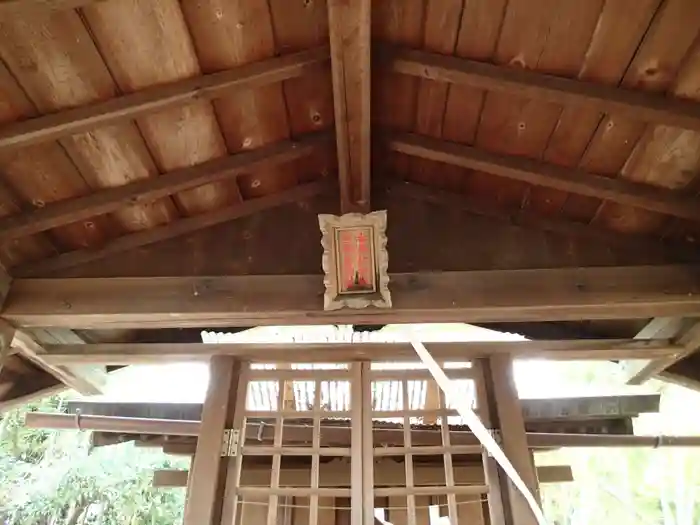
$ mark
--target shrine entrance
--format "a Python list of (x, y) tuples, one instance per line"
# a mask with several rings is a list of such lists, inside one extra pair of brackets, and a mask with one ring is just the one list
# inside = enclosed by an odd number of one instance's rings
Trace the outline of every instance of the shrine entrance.
[[(368, 525), (385, 521), (397, 525), (430, 524), (438, 515), (449, 518), (450, 524), (537, 523), (519, 493), (515, 492), (504, 475), (456, 413), (427, 370), (415, 361), (386, 363), (372, 361), (273, 365), (245, 362), (229, 356), (216, 356), (211, 361), (211, 378), (188, 484), (185, 525), (208, 523), (265, 523), (269, 525), (288, 523), (293, 512), (295, 523)], [(511, 358), (499, 356), (459, 363), (445, 363), (445, 371), (464, 399), (469, 399), (484, 423), (489, 427), (535, 494), (538, 482), (511, 373)]]

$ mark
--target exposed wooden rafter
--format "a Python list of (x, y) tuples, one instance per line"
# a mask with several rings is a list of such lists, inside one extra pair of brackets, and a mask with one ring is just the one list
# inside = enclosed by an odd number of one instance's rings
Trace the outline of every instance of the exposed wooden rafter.
[(581, 195), (610, 201), (668, 215), (700, 222), (700, 201), (693, 196), (685, 195), (676, 191), (633, 182), (624, 179), (607, 177), (522, 157), (504, 155), (485, 151), (466, 145), (410, 134), (398, 134), (390, 138), (389, 146), (392, 150), (405, 154), (461, 167), (488, 172), (498, 176)]
[(38, 275), (96, 260), (111, 255), (187, 234), (195, 231), (256, 213), (275, 207), (309, 198), (329, 189), (333, 185), (327, 179), (317, 181), (298, 186), (292, 189), (261, 197), (242, 201), (233, 206), (181, 219), (165, 225), (120, 237), (100, 247), (81, 249), (11, 269), (13, 274), (26, 276), (31, 275)]
[[(0, 240), (7, 241), (117, 210), (123, 207), (153, 201), (179, 192), (224, 179), (237, 177), (255, 168), (268, 167), (294, 160), (318, 150), (332, 141), (332, 135), (328, 133), (320, 133), (299, 138), (298, 140), (281, 142), (171, 172), (158, 177), (145, 179), (125, 185), (102, 190), (82, 197), (47, 204), (45, 207), (0, 219)], [(261, 176), (265, 175), (266, 171), (262, 171)]]
[(332, 76), (335, 114), (338, 163), (342, 212), (370, 212), (370, 135), (371, 121), (370, 108), (371, 44), (370, 40), (371, 28), (371, 0), (329, 0), (328, 5)]
[[(415, 354), (408, 343), (331, 343), (254, 344), (240, 343), (219, 344), (199, 343), (98, 343), (92, 344), (46, 346), (48, 362), (58, 365), (99, 363), (105, 365), (118, 365), (194, 361), (207, 361), (217, 355), (228, 355), (251, 361), (264, 362), (309, 362), (350, 361), (366, 358), (399, 362), (412, 362), (416, 360)], [(501, 354), (507, 354), (519, 359), (596, 360), (650, 359), (668, 357), (680, 352), (682, 348), (662, 339), (655, 339), (650, 341), (629, 339), (593, 339), (589, 340), (568, 340), (450, 343), (430, 343), (430, 350), (436, 359), (443, 361), (478, 358)]]
[(199, 99), (213, 98), (233, 89), (248, 89), (278, 82), (303, 75), (311, 68), (321, 67), (329, 58), (329, 49), (324, 47), (285, 56), (268, 59), (224, 71), (180, 81), (172, 84), (150, 88), (97, 103), (66, 110), (7, 125), (0, 130), (0, 151), (57, 139), (62, 137), (159, 111)]
[(700, 348), (700, 324), (697, 320), (677, 317), (660, 317), (652, 320), (637, 334), (636, 339), (645, 339), (658, 338), (664, 340), (673, 340), (679, 351), (667, 356), (643, 361), (631, 370), (627, 384), (634, 385), (639, 385), (656, 376), (665, 374), (666, 369)]
[(659, 95), (548, 75), (523, 69), (502, 66), (417, 50), (382, 48), (380, 54), (384, 60), (388, 61), (392, 70), (404, 74), (445, 82), (465, 85), (490, 91), (497, 91), (558, 104), (583, 106), (594, 111), (624, 116), (637, 120), (700, 131), (700, 104)]
[(344, 323), (443, 322), (475, 322), (602, 319), (624, 319), (660, 316), (700, 316), (700, 267), (691, 265), (563, 268), (551, 269), (450, 272), (428, 272), (391, 274), (393, 309), (323, 311), (323, 283), (320, 275), (270, 275), (202, 277), (55, 279), (14, 279), (3, 315), (16, 326), (45, 326), (78, 328), (235, 326)]

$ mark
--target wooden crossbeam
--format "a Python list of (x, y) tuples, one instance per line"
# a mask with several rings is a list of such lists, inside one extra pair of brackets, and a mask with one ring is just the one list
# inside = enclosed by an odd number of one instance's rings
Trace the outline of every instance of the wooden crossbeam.
[(54, 257), (22, 265), (11, 270), (14, 275), (23, 276), (39, 275), (74, 266), (140, 247), (176, 237), (286, 204), (300, 201), (329, 190), (333, 185), (329, 180), (322, 179), (317, 181), (298, 186), (292, 189), (269, 195), (244, 201), (232, 206), (185, 218), (154, 228), (129, 234), (115, 239), (100, 247), (82, 249), (61, 254)]
[(66, 386), (75, 390), (82, 395), (92, 395), (101, 394), (106, 377), (104, 370), (100, 371), (79, 366), (61, 365), (53, 365), (44, 359), (47, 353), (44, 347), (25, 331), (15, 330), (12, 346), (17, 349), (19, 354), (39, 368), (47, 372), (60, 381)]
[[(332, 136), (329, 132), (309, 135), (293, 141), (285, 141), (174, 171), (155, 178), (145, 179), (125, 185), (102, 190), (82, 197), (51, 203), (42, 208), (0, 219), (0, 241), (8, 241), (19, 237), (33, 234), (102, 214), (112, 212), (126, 206), (153, 201), (180, 192), (225, 179), (237, 177), (255, 168), (268, 167), (291, 161), (317, 151), (330, 143)], [(262, 171), (260, 176), (265, 176), (266, 171)]]
[(676, 318), (656, 318), (651, 321), (635, 336), (640, 339), (650, 337), (672, 339), (679, 350), (670, 355), (643, 361), (629, 373), (628, 385), (640, 385), (656, 376), (664, 373), (666, 369), (700, 348), (700, 324), (696, 319)]
[(328, 5), (330, 44), (338, 161), (342, 213), (361, 212), (365, 213), (370, 211), (370, 139), (371, 117), (370, 113), (371, 9), (371, 0), (329, 0)]
[(466, 85), (490, 91), (497, 91), (557, 104), (582, 106), (603, 113), (609, 113), (637, 120), (700, 131), (700, 104), (659, 95), (548, 75), (517, 68), (512, 68), (416, 50), (389, 48), (380, 49), (379, 56), (390, 64), (391, 70), (405, 74), (450, 83)]
[(45, 326), (79, 328), (236, 326), (347, 323), (360, 324), (423, 322), (473, 322), (648, 318), (658, 316), (700, 316), (700, 265), (661, 265), (657, 266), (562, 268), (550, 269), (449, 272), (420, 272), (389, 275), (394, 308), (323, 311), (323, 280), (321, 275), (270, 275), (199, 277), (49, 279), (14, 279), (2, 315), (16, 326)]
[(0, 129), (0, 151), (57, 139), (99, 127), (113, 124), (126, 119), (131, 119), (197, 100), (214, 98), (233, 89), (248, 89), (277, 82), (304, 75), (309, 69), (321, 66), (329, 60), (329, 49), (325, 47), (269, 59), (228, 70), (179, 81), (171, 84), (150, 88), (104, 101), (26, 120), (7, 125)]
[(461, 167), (487, 172), (499, 176), (540, 186), (548, 187), (571, 193), (610, 201), (668, 215), (700, 222), (700, 201), (693, 196), (685, 195), (677, 191), (634, 182), (619, 178), (612, 178), (560, 166), (522, 157), (505, 155), (489, 152), (465, 145), (418, 135), (404, 133), (395, 135), (388, 140), (390, 149), (405, 154)]
[[(408, 343), (334, 343), (330, 344), (312, 343), (274, 344), (232, 343), (206, 344), (202, 343), (98, 343), (75, 345), (49, 345), (45, 347), (48, 353), (45, 359), (54, 365), (83, 364), (123, 365), (177, 362), (207, 361), (216, 355), (229, 355), (256, 362), (306, 362), (353, 361), (361, 359), (388, 360), (395, 362), (416, 362), (415, 355)], [(649, 359), (671, 357), (684, 349), (666, 340), (603, 339), (585, 340), (512, 341), (502, 342), (430, 343), (431, 353), (440, 361), (466, 360), (500, 354), (508, 354), (520, 359), (595, 360)], [(429, 386), (435, 390), (435, 384), (431, 381)]]

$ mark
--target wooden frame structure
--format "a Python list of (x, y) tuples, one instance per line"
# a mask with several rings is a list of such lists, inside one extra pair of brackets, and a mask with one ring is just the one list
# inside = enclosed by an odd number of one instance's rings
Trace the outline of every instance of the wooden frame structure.
[[(506, 363), (513, 358), (641, 360), (629, 377), (634, 384), (656, 377), (700, 390), (697, 319), (700, 315), (700, 200), (697, 193), (700, 168), (700, 14), (693, 0), (579, 0), (552, 7), (530, 0), (303, 0), (178, 1), (174, 0), (0, 0), (0, 359), (0, 410), (68, 386), (85, 394), (98, 393), (113, 366), (194, 359), (226, 364), (215, 374), (192, 477), (207, 479), (191, 484), (187, 521), (208, 524), (232, 516), (239, 461), (208, 448), (245, 419), (244, 393), (236, 390), (248, 360), (282, 364), (414, 359), (407, 344), (278, 345), (201, 344), (200, 329), (242, 330), (261, 325), (347, 324), (374, 329), (386, 323), (472, 323), (525, 335), (525, 343), (432, 344), (437, 360), (473, 359), (485, 373), (480, 397), (495, 401), (482, 415), (494, 427), (511, 428), (502, 444), (534, 490), (535, 480)], [(319, 215), (364, 214), (386, 209), (391, 308), (325, 310)], [(364, 461), (351, 469), (352, 487), (340, 497), (363, 502), (341, 518), (354, 525), (371, 523), (371, 405), (366, 394), (372, 371), (354, 363), (354, 450)], [(489, 458), (485, 459), (493, 525), (530, 523)], [(440, 395), (434, 389), (424, 421), (441, 421)], [(327, 496), (319, 478), (308, 487), (311, 507)], [(296, 404), (292, 378), (279, 388), (283, 402)], [(444, 494), (446, 513), (454, 518), (458, 494)], [(441, 447), (454, 447), (454, 433), (446, 432)], [(258, 497), (284, 499), (290, 495), (278, 490)], [(281, 467), (286, 461), (275, 451), (270, 464)], [(404, 465), (417, 464), (412, 444)], [(322, 522), (320, 504), (308, 519)], [(417, 492), (406, 505), (419, 508)], [(418, 518), (409, 510), (406, 525)]]

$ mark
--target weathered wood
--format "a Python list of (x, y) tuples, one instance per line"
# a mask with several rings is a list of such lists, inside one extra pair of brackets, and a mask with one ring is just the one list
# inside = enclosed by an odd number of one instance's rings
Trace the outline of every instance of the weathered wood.
[(419, 200), (437, 204), (448, 209), (460, 210), (477, 215), (492, 218), (514, 226), (535, 230), (556, 233), (565, 238), (574, 237), (594, 241), (611, 246), (623, 246), (650, 253), (665, 252), (680, 258), (691, 257), (698, 248), (692, 244), (670, 243), (654, 237), (630, 234), (622, 235), (609, 230), (569, 220), (564, 217), (558, 218), (541, 217), (525, 213), (510, 213), (465, 196), (404, 181), (394, 180), (387, 184), (386, 191), (399, 198)]
[(222, 92), (234, 89), (248, 89), (278, 82), (303, 75), (309, 70), (319, 66), (328, 61), (329, 53), (327, 48), (319, 48), (286, 56), (273, 58), (227, 70), (177, 82), (169, 85), (155, 87), (88, 105), (42, 116), (5, 126), (0, 132), (0, 151), (39, 143), (86, 131), (96, 127), (108, 125), (159, 111), (199, 99), (209, 99), (220, 96)]
[(508, 68), (486, 63), (417, 50), (382, 48), (381, 53), (383, 59), (388, 60), (393, 71), (409, 75), (455, 84), (460, 84), (490, 91), (497, 91), (558, 104), (582, 106), (589, 110), (622, 115), (635, 119), (700, 131), (700, 107), (697, 103), (636, 91), (538, 73), (519, 68)]
[(322, 179), (281, 192), (243, 201), (232, 207), (216, 210), (192, 217), (183, 218), (168, 224), (143, 231), (129, 234), (114, 240), (101, 247), (84, 249), (66, 253), (33, 263), (24, 264), (11, 270), (14, 274), (27, 276), (51, 272), (103, 258), (112, 255), (187, 234), (199, 230), (272, 208), (314, 196), (327, 191), (331, 184), (328, 180)]
[[(229, 355), (252, 361), (281, 363), (302, 362), (334, 362), (353, 361), (362, 359), (385, 360), (395, 362), (415, 362), (415, 356), (408, 343), (366, 343), (334, 343), (330, 344), (314, 343), (270, 344), (226, 343), (211, 344), (199, 343), (105, 343), (70, 345), (46, 345), (46, 361), (56, 365), (83, 364), (125, 365), (132, 364), (157, 364), (173, 362), (207, 361), (216, 355)], [(663, 339), (646, 340), (632, 339), (590, 339), (586, 340), (564, 340), (450, 343), (429, 343), (431, 352), (437, 360), (448, 361), (462, 359), (466, 360), (500, 354), (508, 354), (518, 359), (599, 360), (647, 359), (669, 357), (682, 352), (684, 348)], [(431, 383), (432, 393), (428, 394), (437, 408), (436, 385)], [(294, 400), (291, 391), (288, 400)]]
[(700, 315), (700, 268), (690, 265), (666, 266), (606, 267), (533, 270), (391, 274), (391, 285), (394, 308), (381, 310), (347, 310), (327, 312), (322, 310), (323, 283), (319, 275), (167, 278), (16, 279), (13, 283), (3, 316), (17, 326), (38, 327), (47, 326), (81, 328), (236, 326), (293, 324), (424, 322), (470, 322), (602, 319), (627, 319), (669, 315)]
[(638, 337), (654, 332), (660, 337), (668, 336), (678, 345), (679, 350), (671, 355), (643, 362), (639, 367), (631, 372), (627, 384), (634, 385), (639, 385), (660, 374), (676, 363), (700, 348), (700, 322), (693, 319), (671, 318), (658, 318), (651, 321), (640, 333)]
[(331, 135), (324, 133), (300, 138), (294, 141), (287, 141), (236, 154), (225, 158), (213, 160), (196, 166), (184, 168), (159, 177), (146, 179), (122, 186), (114, 187), (81, 197), (50, 203), (42, 208), (0, 219), (0, 240), (6, 241), (54, 228), (113, 211), (135, 203), (145, 203), (183, 191), (221, 180), (237, 177), (251, 169), (274, 165), (294, 160), (318, 150), (330, 141)]
[[(222, 454), (224, 430), (232, 429), (237, 416), (239, 388), (243, 367), (240, 361), (229, 357), (221, 357), (211, 361), (211, 378), (202, 418), (201, 430), (199, 434), (197, 448), (192, 465), (192, 482), (189, 486), (185, 511), (184, 525), (212, 524), (221, 522), (225, 504), (224, 498), (230, 457)], [(241, 395), (245, 395), (245, 388)]]
[(342, 212), (370, 212), (370, 140), (371, 118), (370, 112), (371, 8), (372, 0), (358, 0), (351, 2), (343, 0), (329, 0), (328, 5), (329, 26), (338, 159)]
[(47, 351), (29, 334), (20, 330), (15, 330), (12, 346), (18, 350), (18, 353), (41, 369), (47, 372), (66, 385), (83, 395), (93, 395), (102, 393), (101, 389), (105, 380), (104, 372), (83, 369), (79, 367), (57, 365), (53, 365), (45, 361), (43, 357)]
[(392, 150), (409, 155), (470, 169), (481, 170), (495, 175), (585, 196), (607, 200), (669, 215), (696, 221), (700, 221), (700, 204), (697, 198), (671, 190), (590, 173), (575, 169), (565, 168), (531, 159), (488, 152), (470, 146), (409, 134), (398, 134), (389, 139), (389, 146)]
[[(490, 412), (490, 423), (498, 433), (501, 447), (535, 498), (539, 497), (538, 481), (536, 472), (529, 450), (522, 412), (512, 374), (512, 360), (506, 356), (499, 356), (482, 360), (480, 364), (484, 377), (484, 392), (486, 399), (482, 399), (485, 409)], [(517, 525), (537, 524), (537, 520), (529, 508), (527, 503), (520, 493), (499, 468), (497, 474), (501, 500), (506, 523)], [(489, 482), (489, 486), (493, 487), (494, 483)]]

